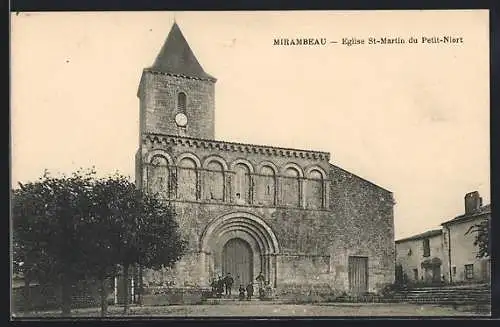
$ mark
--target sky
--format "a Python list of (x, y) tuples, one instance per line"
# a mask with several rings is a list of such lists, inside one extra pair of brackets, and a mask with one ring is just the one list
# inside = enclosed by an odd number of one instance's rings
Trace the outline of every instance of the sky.
[[(488, 13), (485, 9), (472, 11), (254, 12), (96, 12), (23, 13), (11, 15), (11, 186), (38, 179), (46, 168), (53, 173), (69, 173), (79, 168), (94, 167), (101, 176), (117, 172), (134, 177), (134, 155), (138, 145), (139, 102), (136, 94), (142, 70), (153, 63), (175, 19), (205, 71), (216, 77), (215, 118), (216, 139), (229, 141), (326, 151), (331, 153), (331, 162), (394, 193), (395, 235), (397, 239), (440, 227), (441, 223), (464, 212), (464, 194), (478, 190), (486, 204), (490, 202), (489, 115), (489, 47)], [(461, 37), (464, 43), (444, 44), (428, 43), (343, 46), (342, 38), (367, 39), (371, 37), (431, 38), (435, 36)], [(274, 46), (274, 38), (327, 38), (327, 46)]]

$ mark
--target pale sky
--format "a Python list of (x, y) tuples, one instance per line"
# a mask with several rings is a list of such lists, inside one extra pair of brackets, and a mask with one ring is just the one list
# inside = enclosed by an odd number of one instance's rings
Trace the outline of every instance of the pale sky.
[[(176, 21), (205, 71), (218, 79), (216, 86), (216, 139), (222, 140), (326, 151), (331, 152), (331, 162), (393, 192), (396, 200), (395, 213), (396, 239), (439, 227), (440, 223), (464, 212), (464, 193), (479, 190), (485, 204), (490, 202), (489, 117), (489, 47), (488, 11), (472, 11), (252, 12), (176, 12)], [(134, 177), (134, 155), (138, 145), (139, 102), (136, 93), (142, 70), (152, 64), (172, 25), (174, 14), (170, 12), (108, 12), (62, 13), (23, 13), (11, 16), (12, 86), (12, 186), (39, 178), (45, 169), (55, 173), (69, 173), (81, 167), (88, 168), (94, 165), (101, 176), (117, 171)], [(462, 44), (409, 44), (344, 46), (339, 43), (325, 46), (289, 47), (273, 46), (273, 38), (315, 37), (340, 42), (342, 38), (397, 37), (448, 36), (463, 37)]]

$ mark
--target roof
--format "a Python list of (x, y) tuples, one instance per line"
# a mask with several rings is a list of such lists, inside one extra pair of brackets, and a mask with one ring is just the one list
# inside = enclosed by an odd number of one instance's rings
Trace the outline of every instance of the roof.
[(401, 243), (402, 242), (416, 240), (423, 239), (431, 237), (438, 236), (442, 234), (442, 230), (440, 229), (434, 229), (436, 230), (432, 230), (419, 234), (405, 238), (394, 241), (397, 243)]
[(174, 22), (165, 42), (160, 51), (153, 65), (148, 69), (154, 71), (192, 77), (211, 80), (215, 81), (215, 78), (206, 73), (198, 61), (177, 24)]
[(491, 204), (486, 205), (480, 207), (480, 208), (471, 213), (468, 213), (460, 215), (452, 219), (441, 224), (442, 225), (444, 225), (456, 223), (469, 220), (473, 218), (483, 216), (487, 214), (491, 214)]
[(334, 169), (338, 169), (344, 172), (353, 176), (358, 179), (363, 181), (376, 187), (379, 189), (380, 189), (391, 194), (393, 194), (393, 192), (371, 181), (353, 173), (349, 171), (334, 164), (330, 163), (330, 167), (333, 167)]

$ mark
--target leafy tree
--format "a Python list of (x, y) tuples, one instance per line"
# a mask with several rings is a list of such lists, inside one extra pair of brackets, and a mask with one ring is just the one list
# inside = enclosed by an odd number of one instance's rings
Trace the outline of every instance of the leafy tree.
[(37, 182), (18, 185), (19, 189), (13, 190), (13, 241), (15, 261), (22, 262), (22, 269), (28, 284), (31, 279), (36, 279), (40, 282), (60, 285), (62, 293), (62, 312), (66, 315), (70, 314), (72, 291), (72, 287), (75, 282), (83, 277), (81, 273), (85, 271), (81, 250), (81, 244), (84, 240), (79, 233), (80, 227), (85, 224), (88, 216), (89, 203), (93, 171), (86, 172), (78, 171), (68, 177), (54, 178), (47, 173)]
[[(184, 252), (185, 243), (181, 238), (175, 218), (175, 213), (168, 203), (164, 202), (155, 195), (149, 195), (137, 189), (135, 185), (122, 176), (117, 175), (97, 181), (94, 190), (96, 201), (93, 216), (97, 218), (100, 234), (92, 233), (92, 239), (99, 235), (93, 244), (98, 245), (98, 249), (91, 252), (101, 254), (93, 257), (99, 260), (94, 265), (102, 270), (97, 277), (101, 278), (114, 272), (115, 264), (119, 264), (123, 267), (124, 293), (125, 300), (124, 313), (128, 312), (129, 306), (129, 272), (131, 267), (139, 266), (149, 268), (157, 268), (161, 266), (172, 266)], [(106, 309), (102, 308), (102, 313)]]
[(41, 282), (52, 282), (62, 287), (62, 315), (70, 315), (72, 287), (79, 279), (97, 279), (100, 283), (101, 315), (105, 315), (107, 309), (108, 279), (116, 275), (118, 264), (124, 268), (125, 300), (124, 312), (128, 312), (128, 273), (131, 266), (139, 265), (148, 268), (157, 268), (163, 265), (172, 266), (181, 256), (185, 248), (185, 242), (181, 239), (175, 219), (175, 213), (168, 203), (163, 202), (154, 195), (145, 194), (125, 177), (119, 175), (98, 179), (93, 171), (84, 172), (80, 170), (69, 177), (54, 178), (46, 174), (37, 182), (20, 185), (19, 189), (13, 190), (13, 242), (14, 266), (17, 271), (23, 273), (29, 289), (29, 281), (35, 279)]
[(478, 247), (478, 251), (477, 256), (478, 258), (482, 258), (486, 257), (490, 255), (490, 241), (489, 237), (490, 233), (490, 219), (485, 219), (470, 227), (468, 231), (465, 233), (466, 235), (470, 233), (475, 232), (475, 239), (473, 244)]

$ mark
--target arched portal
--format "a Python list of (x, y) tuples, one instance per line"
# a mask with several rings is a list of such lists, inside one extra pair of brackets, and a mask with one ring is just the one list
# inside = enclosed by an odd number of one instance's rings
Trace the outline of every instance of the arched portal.
[[(205, 267), (207, 267), (207, 278), (213, 278), (217, 276), (238, 271), (246, 277), (239, 276), (241, 278), (250, 278), (253, 280), (261, 271), (268, 282), (276, 288), (276, 283), (278, 270), (276, 256), (279, 252), (278, 240), (269, 225), (261, 218), (251, 213), (245, 212), (234, 212), (219, 217), (210, 222), (202, 234), (200, 242), (201, 251), (205, 256)], [(233, 277), (236, 279), (237, 275)]]
[(240, 284), (246, 286), (249, 282), (253, 281), (253, 255), (251, 247), (247, 242), (240, 238), (233, 238), (226, 242), (227, 243), (223, 246), (222, 255), (222, 272), (224, 276), (230, 273), (235, 280), (235, 288), (239, 287)]

